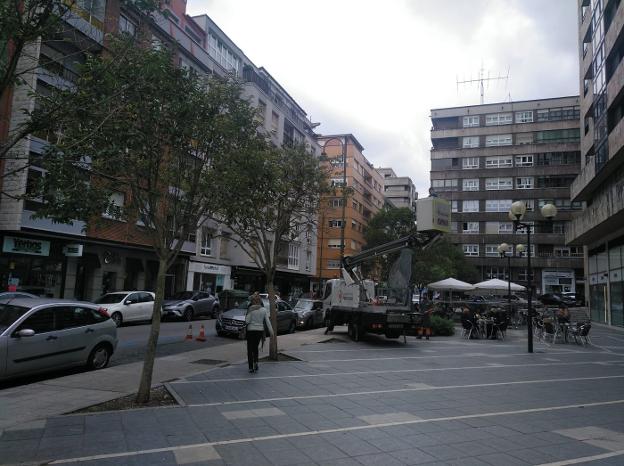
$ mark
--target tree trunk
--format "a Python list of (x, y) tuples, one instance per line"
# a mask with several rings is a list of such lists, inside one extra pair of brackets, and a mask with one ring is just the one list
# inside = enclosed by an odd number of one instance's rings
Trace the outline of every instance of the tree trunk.
[(150, 398), (150, 391), (152, 383), (152, 377), (156, 351), (160, 328), (162, 303), (164, 298), (165, 279), (167, 270), (167, 260), (160, 257), (158, 273), (156, 281), (156, 291), (150, 333), (145, 356), (141, 377), (139, 388), (136, 399), (137, 403), (147, 403)]
[(278, 327), (277, 322), (277, 312), (275, 294), (274, 286), (273, 281), (273, 277), (267, 277), (267, 290), (269, 295), (270, 309), (270, 317), (271, 323), (273, 330), (273, 334), (270, 339), (269, 352), (269, 359), (275, 361), (279, 360), (278, 359), (277, 332)]

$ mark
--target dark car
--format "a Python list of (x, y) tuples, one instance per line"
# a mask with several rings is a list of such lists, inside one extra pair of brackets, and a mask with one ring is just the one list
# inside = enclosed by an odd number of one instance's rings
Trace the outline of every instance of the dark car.
[(35, 299), (39, 298), (40, 297), (30, 293), (15, 291), (17, 292), (4, 292), (0, 293), (0, 301), (16, 299), (20, 298)]
[(72, 366), (85, 365), (91, 369), (100, 369), (106, 367), (117, 345), (117, 330), (115, 324), (104, 309), (91, 303), (59, 299), (20, 298), (0, 303), (0, 379), (18, 377)]
[(201, 291), (182, 291), (163, 301), (163, 316), (166, 317), (180, 318), (189, 321), (198, 316), (203, 315), (211, 316), (212, 318), (216, 318), (219, 312), (219, 299), (207, 292)]
[[(216, 319), (215, 328), (217, 335), (222, 336), (229, 335), (244, 339), (246, 326), (245, 321), (245, 317), (249, 303), (247, 300), (237, 307), (223, 313)], [(280, 299), (276, 301), (277, 309), (277, 333), (294, 333), (297, 323), (297, 315), (285, 301)], [(269, 310), (269, 300), (263, 297), (263, 306)]]
[(575, 306), (577, 301), (573, 298), (568, 296), (564, 296), (560, 294), (552, 293), (548, 293), (540, 296), (539, 299), (542, 304), (546, 305), (557, 306), (561, 304), (565, 304), (567, 306)]
[(299, 299), (295, 305), (294, 310), (297, 314), (297, 327), (311, 329), (324, 324), (324, 318), (323, 303), (321, 300), (305, 299)]

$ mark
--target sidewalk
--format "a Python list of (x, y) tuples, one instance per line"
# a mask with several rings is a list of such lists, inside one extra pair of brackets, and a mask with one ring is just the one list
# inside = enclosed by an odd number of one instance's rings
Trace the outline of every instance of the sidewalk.
[[(137, 392), (143, 361), (108, 368), (98, 371), (83, 372), (27, 385), (0, 390), (0, 433), (5, 429), (18, 429), (36, 427), (49, 417), (69, 412)], [(221, 346), (198, 349), (179, 354), (158, 358), (155, 363), (153, 378), (153, 385), (204, 372), (216, 366), (235, 363), (246, 359), (245, 341), (232, 340), (233, 342)], [(323, 329), (278, 336), (279, 351), (286, 351), (327, 339), (323, 334)], [(201, 347), (201, 343), (189, 341), (189, 349)], [(264, 354), (268, 354), (268, 344), (264, 349)], [(208, 360), (204, 364), (200, 360)]]

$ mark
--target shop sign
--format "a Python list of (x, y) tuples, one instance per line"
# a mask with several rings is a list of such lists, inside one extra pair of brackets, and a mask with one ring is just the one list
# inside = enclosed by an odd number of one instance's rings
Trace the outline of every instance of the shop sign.
[(231, 267), (227, 266), (191, 261), (189, 264), (189, 271), (192, 272), (211, 274), (218, 275), (230, 275)]
[(22, 254), (42, 256), (49, 256), (50, 246), (50, 242), (48, 241), (23, 238), (9, 236), (5, 236), (3, 244), (3, 252), (8, 253)]
[(63, 254), (68, 257), (82, 257), (83, 251), (83, 245), (81, 244), (68, 244), (63, 247)]

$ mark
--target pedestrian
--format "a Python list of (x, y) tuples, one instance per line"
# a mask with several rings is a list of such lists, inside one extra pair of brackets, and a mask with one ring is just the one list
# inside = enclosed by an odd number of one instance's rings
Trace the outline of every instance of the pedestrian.
[(568, 308), (565, 303), (561, 303), (557, 312), (556, 311), (556, 316), (559, 323), (569, 323), (570, 321), (570, 313)]
[(426, 337), (426, 340), (429, 340), (432, 333), (431, 322), (431, 316), (434, 311), (434, 306), (429, 306), (423, 314), (421, 327), (419, 327), (417, 332), (418, 334), (417, 338), (422, 340), (423, 333)]
[(250, 298), (250, 305), (247, 311), (246, 318), (246, 329), (247, 351), (249, 370), (250, 374), (258, 371), (259, 348), (259, 344), (267, 331), (272, 337), (273, 331), (269, 317), (269, 312), (263, 305), (260, 295), (256, 292)]

